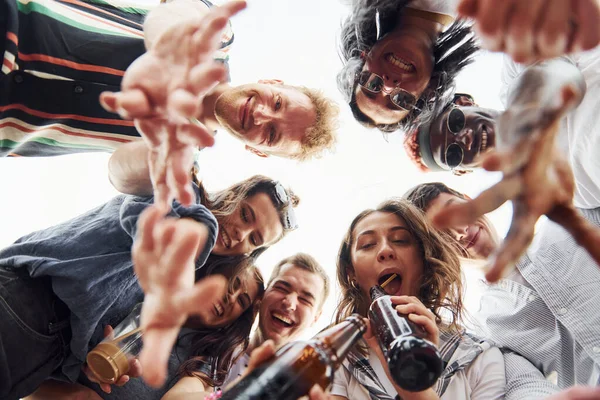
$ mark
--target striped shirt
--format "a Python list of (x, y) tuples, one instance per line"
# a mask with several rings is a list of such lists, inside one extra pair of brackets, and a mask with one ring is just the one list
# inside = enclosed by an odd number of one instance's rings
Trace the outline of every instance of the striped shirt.
[[(143, 28), (143, 21), (149, 9), (141, 5), (131, 5), (111, 0), (0, 0), (0, 55), (4, 55), (0, 76), (0, 156), (51, 156), (79, 152), (112, 151), (122, 144), (138, 139), (139, 135), (132, 121), (123, 120), (118, 115), (105, 111), (99, 103), (99, 94), (104, 91), (118, 91), (125, 71), (132, 62), (145, 52)], [(230, 29), (222, 38), (222, 51), (215, 58), (227, 62), (226, 50), (234, 38)], [(213, 5), (206, 0), (201, 0), (208, 7)]]
[[(585, 250), (576, 244), (572, 236), (557, 224), (547, 221), (545, 227), (536, 235), (536, 239), (526, 254), (517, 264), (518, 272), (494, 285), (490, 285), (482, 297), (478, 315), (485, 335), (499, 344), (529, 359), (547, 379), (554, 382), (562, 389), (577, 384), (598, 386), (600, 375), (600, 269)], [(507, 360), (507, 399), (539, 398), (548, 393), (548, 386), (544, 383), (529, 385), (523, 379), (523, 372), (516, 368), (509, 368), (510, 364)], [(600, 227), (600, 208), (579, 211), (593, 224)]]

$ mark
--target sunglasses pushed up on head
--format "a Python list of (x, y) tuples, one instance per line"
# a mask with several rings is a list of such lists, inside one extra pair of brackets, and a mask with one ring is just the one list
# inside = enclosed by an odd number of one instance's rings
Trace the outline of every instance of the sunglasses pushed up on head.
[(277, 208), (287, 206), (285, 210), (281, 221), (283, 226), (284, 230), (289, 231), (294, 230), (298, 228), (298, 224), (296, 215), (287, 192), (283, 185), (279, 182), (274, 182), (273, 190), (272, 192), (273, 196), (272, 197), (274, 201)]

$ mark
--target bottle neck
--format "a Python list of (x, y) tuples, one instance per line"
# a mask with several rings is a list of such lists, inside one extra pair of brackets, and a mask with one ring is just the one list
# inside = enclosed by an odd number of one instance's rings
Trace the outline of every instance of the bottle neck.
[(315, 345), (325, 352), (334, 369), (339, 367), (352, 348), (362, 337), (366, 330), (366, 326), (361, 317), (355, 314), (349, 317), (340, 323), (322, 332), (314, 338)]

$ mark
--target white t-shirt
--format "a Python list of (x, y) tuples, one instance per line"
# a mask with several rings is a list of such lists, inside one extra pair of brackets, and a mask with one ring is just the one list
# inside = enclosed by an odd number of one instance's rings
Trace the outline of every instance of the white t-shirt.
[(231, 367), (227, 376), (221, 388), (216, 388), (216, 390), (223, 389), (227, 388), (229, 384), (240, 377), (241, 377), (247, 368), (250, 357), (247, 353), (244, 353)]
[(456, 11), (459, 0), (415, 0), (409, 3), (408, 7), (426, 11), (434, 12), (449, 15), (456, 18), (458, 12)]
[[(441, 397), (441, 400), (491, 400), (504, 398), (506, 379), (505, 381), (504, 359), (498, 348), (492, 347), (480, 354), (466, 369), (458, 371), (452, 378), (445, 392)], [(342, 366), (336, 373), (330, 394), (341, 396), (351, 400), (371, 400), (368, 391), (351, 375), (349, 380)], [(384, 370), (375, 353), (369, 351), (369, 362), (380, 380), (387, 393), (393, 398), (398, 394), (387, 377)]]
[[(583, 75), (587, 86), (587, 91), (580, 105), (562, 120), (558, 137), (558, 144), (568, 158), (574, 174), (576, 186), (574, 201), (576, 207), (588, 209), (600, 207), (600, 46), (595, 49), (566, 57), (577, 66)], [(501, 93), (501, 99), (506, 107), (508, 89), (512, 81), (524, 71), (526, 67), (513, 61), (505, 55), (501, 78), (503, 85)]]

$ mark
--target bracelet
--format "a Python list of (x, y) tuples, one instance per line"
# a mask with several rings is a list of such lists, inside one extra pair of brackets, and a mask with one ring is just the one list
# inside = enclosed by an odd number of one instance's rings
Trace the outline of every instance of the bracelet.
[(204, 400), (216, 400), (221, 398), (222, 396), (222, 391), (220, 390), (218, 390), (214, 392), (205, 397)]

